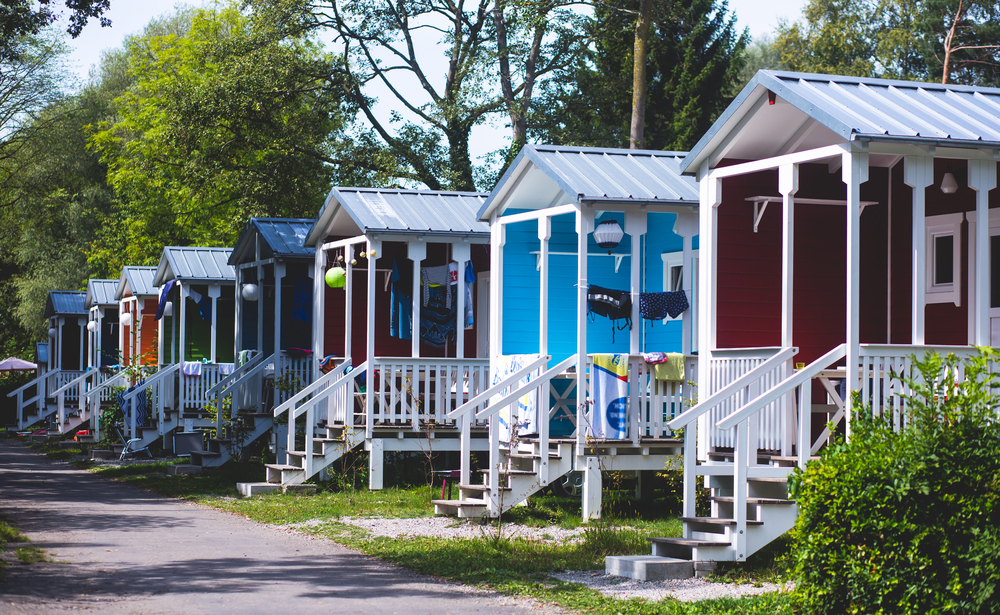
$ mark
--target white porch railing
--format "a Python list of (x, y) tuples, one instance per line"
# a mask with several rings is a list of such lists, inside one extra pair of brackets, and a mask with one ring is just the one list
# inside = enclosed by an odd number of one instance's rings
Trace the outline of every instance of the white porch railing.
[(64, 392), (65, 397), (65, 401), (74, 402), (79, 400), (79, 391), (68, 386), (80, 377), (86, 373), (80, 370), (60, 370), (47, 373), (47, 388), (49, 392), (46, 397), (55, 397), (58, 391)]
[[(770, 369), (759, 371), (749, 383), (724, 399), (707, 412), (706, 429), (701, 431), (702, 445), (699, 450), (699, 457), (703, 458), (709, 447), (733, 447), (735, 434), (732, 430), (721, 430), (714, 427), (717, 422), (728, 416), (748, 401), (777, 384), (791, 373), (791, 354), (785, 360), (772, 363)], [(763, 348), (723, 349), (714, 351), (710, 361), (709, 382), (701, 387), (700, 394), (711, 395), (743, 376), (751, 372), (783, 350), (777, 347), (761, 347)], [(760, 413), (757, 434), (759, 449), (783, 451), (787, 455), (791, 450), (782, 444), (788, 441), (789, 430), (793, 428), (792, 409), (785, 399), (777, 399)]]
[(447, 414), (489, 387), (489, 359), (475, 359), (377, 358), (372, 363), (375, 386), (374, 395), (375, 407), (367, 410), (370, 425), (403, 426), (416, 430), (429, 424), (450, 425), (454, 422)]
[[(18, 429), (23, 429), (35, 421), (41, 418), (45, 407), (45, 390), (47, 378), (47, 374), (42, 374), (24, 385), (8, 393), (8, 397), (16, 397), (17, 419), (17, 423)], [(30, 421), (25, 415), (25, 410), (33, 405), (37, 407), (38, 413), (38, 418)], [(28, 389), (33, 389), (33, 393), (27, 393)], [(26, 395), (30, 395), (29, 397), (25, 398)]]
[[(90, 387), (90, 380), (98, 378), (99, 370), (92, 368), (87, 371), (81, 372), (59, 372), (63, 374), (75, 374), (75, 377), (66, 382), (52, 392), (49, 396), (56, 398), (58, 430), (62, 434), (66, 419), (66, 401), (77, 401), (81, 419), (86, 419), (86, 392)], [(65, 380), (64, 376), (58, 380)]]
[[(314, 360), (310, 357), (293, 357), (288, 355), (286, 351), (281, 351), (276, 357), (274, 362), (275, 392), (275, 406), (283, 403), (299, 391), (312, 383), (313, 366)], [(279, 386), (282, 382), (286, 386)]]
[(111, 401), (114, 396), (114, 387), (128, 387), (127, 374), (122, 372), (112, 374), (100, 373), (99, 382), (86, 393), (87, 404), (91, 409), (91, 431), (95, 441), (100, 441), (103, 426), (101, 422), (101, 402)]
[(179, 375), (181, 396), (179, 406), (181, 410), (195, 410), (203, 408), (208, 404), (215, 401), (208, 393), (219, 381), (221, 376), (219, 364), (203, 364), (201, 376), (187, 376), (182, 373)]

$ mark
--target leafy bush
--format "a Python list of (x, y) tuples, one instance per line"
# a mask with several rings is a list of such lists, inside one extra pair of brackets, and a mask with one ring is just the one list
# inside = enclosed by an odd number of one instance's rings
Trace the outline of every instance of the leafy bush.
[(994, 613), (1000, 598), (1000, 430), (996, 374), (989, 374), (988, 365), (997, 361), (997, 352), (987, 348), (964, 363), (965, 379), (955, 377), (963, 366), (954, 356), (929, 355), (914, 362), (915, 372), (904, 378), (912, 390), (906, 397), (908, 424), (901, 434), (894, 432), (889, 417), (874, 417), (855, 395), (851, 441), (832, 445), (818, 462), (811, 463), (790, 482), (800, 513), (795, 532), (797, 589), (806, 612), (828, 614), (859, 613), (873, 614)]

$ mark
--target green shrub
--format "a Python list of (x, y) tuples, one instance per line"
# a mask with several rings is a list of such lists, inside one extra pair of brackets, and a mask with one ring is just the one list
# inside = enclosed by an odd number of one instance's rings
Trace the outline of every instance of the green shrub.
[(997, 361), (997, 352), (988, 348), (964, 363), (965, 378), (955, 382), (960, 362), (953, 356), (929, 355), (913, 362), (917, 372), (904, 379), (912, 390), (906, 397), (909, 423), (903, 433), (895, 433), (888, 419), (873, 416), (855, 396), (851, 442), (834, 444), (816, 461), (792, 478), (792, 490), (801, 511), (795, 531), (797, 591), (807, 612), (826, 614), (861, 613), (869, 614), (994, 613), (1000, 600), (1000, 430), (996, 376), (987, 372), (988, 363)]

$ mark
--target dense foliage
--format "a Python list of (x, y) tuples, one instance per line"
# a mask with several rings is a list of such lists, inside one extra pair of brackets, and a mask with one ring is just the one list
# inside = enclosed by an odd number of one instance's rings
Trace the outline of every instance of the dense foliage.
[(997, 361), (997, 351), (990, 349), (964, 363), (965, 378), (956, 377), (961, 363), (953, 356), (930, 355), (915, 363), (916, 373), (909, 376), (907, 427), (900, 433), (892, 429), (892, 416), (874, 417), (863, 411), (854, 413), (851, 441), (834, 445), (794, 478), (792, 486), (800, 513), (796, 529), (797, 589), (808, 612), (822, 614), (864, 614), (993, 613), (1000, 598), (1000, 425), (995, 418), (999, 402), (997, 375), (988, 373), (989, 361)]

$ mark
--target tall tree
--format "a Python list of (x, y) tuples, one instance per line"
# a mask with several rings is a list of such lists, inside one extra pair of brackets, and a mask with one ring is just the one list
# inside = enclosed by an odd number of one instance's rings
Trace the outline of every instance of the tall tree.
[[(651, 20), (646, 80), (648, 91), (642, 146), (648, 149), (689, 149), (708, 128), (729, 101), (727, 97), (741, 64), (741, 54), (747, 43), (747, 33), (740, 33), (725, 1), (705, 0), (672, 0), (658, 4)], [(638, 0), (630, 0), (623, 10), (605, 5), (596, 7), (591, 33), (594, 44), (588, 56), (547, 83), (544, 103), (539, 105), (546, 112), (535, 115), (533, 129), (539, 139), (566, 144), (628, 147), (632, 141), (631, 127), (636, 11)]]
[[(17, 59), (25, 49), (17, 44), (23, 36), (36, 36), (58, 19), (59, 15), (53, 5), (59, 4), (54, 0), (0, 0), (0, 61), (4, 60)], [(90, 18), (97, 18), (102, 26), (110, 26), (112, 22), (102, 15), (109, 9), (110, 0), (65, 0), (64, 5), (70, 9), (67, 31), (74, 38), (78, 36)]]
[(352, 114), (343, 107), (344, 74), (311, 39), (287, 33), (287, 24), (244, 15), (233, 7), (218, 11), (195, 11), (185, 32), (135, 37), (126, 45), (133, 83), (127, 92), (116, 100), (117, 117), (94, 136), (93, 143), (109, 166), (109, 180), (122, 202), (104, 249), (118, 252), (125, 262), (141, 262), (156, 259), (164, 245), (231, 245), (249, 216), (313, 216), (336, 173), (347, 176), (360, 165), (339, 153), (351, 146), (336, 139)]

